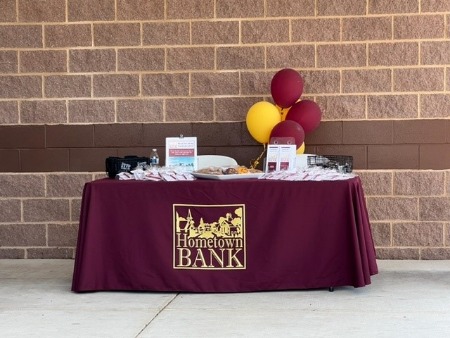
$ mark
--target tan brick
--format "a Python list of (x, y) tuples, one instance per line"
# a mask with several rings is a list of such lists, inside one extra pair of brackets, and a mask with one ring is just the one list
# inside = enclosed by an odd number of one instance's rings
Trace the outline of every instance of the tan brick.
[(210, 47), (190, 47), (188, 48), (171, 48), (167, 50), (167, 69), (172, 70), (210, 70), (214, 69), (214, 48)]
[(38, 174), (22, 174), (18, 175), (12, 174), (0, 174), (0, 197), (41, 197), (45, 196), (45, 176)]
[(53, 123), (67, 123), (67, 110), (65, 101), (23, 101), (20, 106), (20, 115), (22, 123), (36, 123), (40, 124)]
[(402, 171), (394, 173), (394, 194), (399, 195), (410, 195), (415, 196), (419, 195), (423, 196), (444, 195), (445, 191), (444, 181), (445, 183), (445, 173), (437, 171)]
[(18, 57), (17, 52), (13, 51), (0, 51), (0, 73), (17, 73), (18, 71)]
[(425, 221), (439, 221), (448, 222), (450, 219), (450, 197), (419, 197), (419, 214), (420, 220)]
[(99, 0), (95, 1), (87, 0), (72, 0), (68, 2), (68, 21), (113, 21), (115, 18), (115, 0)]
[(158, 73), (156, 74), (142, 74), (142, 94), (146, 96), (159, 96), (163, 97), (170, 96), (187, 96), (189, 93), (189, 75), (186, 73)]
[(446, 184), (447, 182), (446, 187), (447, 187), (446, 190), (447, 195), (450, 196), (450, 171), (447, 171), (446, 176)]
[(340, 83), (341, 77), (339, 71), (331, 70), (313, 70), (301, 72), (304, 80), (304, 87), (303, 94), (311, 94), (340, 93)]
[(191, 74), (191, 95), (235, 95), (239, 94), (239, 74), (236, 72), (219, 72), (217, 73), (195, 73)]
[(19, 120), (18, 103), (15, 101), (0, 101), (0, 124), (17, 124)]
[(23, 201), (23, 218), (25, 222), (48, 222), (69, 221), (70, 217), (69, 200), (57, 199), (27, 199)]
[(115, 119), (115, 114), (114, 101), (110, 100), (70, 100), (68, 106), (69, 123), (98, 123), (113, 122)]
[(332, 44), (334, 45), (317, 45), (317, 63), (318, 67), (322, 68), (351, 67), (361, 67), (366, 65), (366, 48), (365, 44), (348, 44), (338, 45)]
[(450, 249), (448, 248), (425, 248), (421, 249), (421, 259), (424, 260), (449, 260), (450, 258)]
[(143, 36), (142, 38), (144, 46), (148, 45), (152, 46), (165, 45), (190, 45), (190, 24), (186, 22), (152, 22), (150, 23), (143, 23)]
[(241, 24), (241, 39), (243, 43), (263, 43), (278, 42), (280, 43), (289, 41), (289, 20), (258, 20), (256, 21), (243, 21)]
[(369, 145), (367, 152), (368, 169), (419, 169), (419, 145)]
[(139, 76), (132, 74), (110, 74), (106, 75), (94, 75), (93, 83), (94, 89), (94, 97), (109, 97), (132, 96), (137, 96), (139, 93)]
[(446, 0), (421, 0), (421, 11), (424, 12), (446, 12), (450, 11), (450, 3)]
[(63, 247), (74, 247), (77, 245), (78, 225), (76, 224), (48, 224), (48, 246)]
[(367, 197), (367, 206), (369, 214), (369, 218), (374, 221), (413, 220), (418, 220), (418, 207), (417, 198), (403, 197)]
[(46, 226), (38, 224), (0, 224), (0, 246), (8, 246), (12, 247), (15, 246), (46, 246)]
[(387, 92), (391, 90), (391, 70), (387, 69), (377, 69), (371, 70), (363, 69), (361, 70), (344, 70), (342, 73), (342, 87), (344, 93), (361, 93), (366, 92), (370, 93), (375, 92)]
[(366, 196), (373, 196), (392, 195), (393, 191), (392, 184), (392, 172), (374, 171), (358, 171), (358, 175), (359, 175), (363, 184), (363, 188)]
[(35, 98), (42, 97), (42, 81), (40, 76), (0, 76), (0, 98)]
[(214, 16), (214, 0), (166, 0), (166, 11), (168, 19), (190, 19), (213, 18)]
[(365, 119), (365, 96), (355, 95), (350, 96), (346, 95), (340, 95), (338, 96), (320, 96), (316, 98), (316, 102), (321, 109), (322, 113), (322, 120), (330, 120), (353, 119)]
[(46, 197), (81, 197), (83, 189), (85, 183), (92, 180), (92, 176), (89, 174), (48, 174), (46, 177), (46, 182), (47, 190)]
[(229, 21), (231, 22), (223, 21), (210, 22), (204, 21), (195, 21), (191, 23), (192, 31), (192, 43), (195, 44), (235, 44), (239, 43), (239, 22), (235, 21)]
[(418, 95), (380, 95), (374, 96), (370, 95), (372, 96), (368, 96), (368, 119), (375, 119), (410, 118), (418, 118)]
[(264, 0), (216, 0), (216, 16), (219, 18), (245, 18), (264, 17)]
[(163, 122), (163, 99), (140, 99), (138, 100), (118, 100), (117, 105), (117, 122)]
[(93, 28), (94, 30), (94, 46), (137, 46), (141, 44), (140, 35), (140, 27), (139, 23), (111, 23), (105, 24), (94, 24)]
[[(81, 208), (81, 198), (79, 199), (72, 199), (71, 202), (70, 209), (71, 217), (71, 221), (76, 222), (77, 222), (80, 220)], [(106, 178), (106, 174), (102, 174), (105, 176), (99, 178), (95, 177), (95, 179), (99, 179)]]
[(315, 16), (315, 0), (299, 0), (295, 1), (285, 0), (266, 0), (267, 12), (267, 16), (272, 17), (288, 17), (295, 16), (299, 17), (310, 16)]
[(221, 70), (226, 69), (234, 70), (235, 69), (249, 70), (254, 69), (264, 69), (264, 47), (255, 46), (251, 47), (217, 47), (217, 68)]
[(337, 1), (321, 0), (317, 0), (317, 4), (316, 7), (318, 16), (335, 16), (358, 15), (364, 15), (366, 12), (366, 2), (358, 0), (343, 0)]
[(398, 16), (394, 16), (394, 39), (421, 39), (444, 38), (445, 34), (445, 17), (442, 15), (425, 15)]
[(444, 227), (444, 245), (450, 247), (450, 223), (447, 223)]
[(418, 43), (414, 42), (398, 42), (396, 43), (381, 43), (369, 44), (368, 64), (371, 66), (386, 66), (417, 65), (419, 61), (419, 48)]
[(420, 223), (394, 223), (392, 227), (393, 242), (393, 246), (443, 246), (443, 223), (429, 223), (431, 222), (424, 223), (418, 222)]
[(340, 19), (321, 19), (317, 18), (311, 19), (292, 19), (291, 22), (292, 37), (292, 41), (318, 42), (323, 41), (339, 41), (340, 37)]
[(118, 71), (151, 71), (164, 70), (165, 62), (165, 54), (164, 49), (160, 48), (132, 48), (128, 49), (119, 49), (118, 54)]
[(420, 116), (424, 118), (431, 118), (450, 117), (450, 94), (421, 94), (420, 97)]
[(398, 0), (394, 1), (390, 0), (379, 0), (375, 1), (368, 1), (368, 14), (385, 14), (396, 13), (400, 14), (413, 13), (419, 13), (419, 8), (418, 1), (404, 0)]
[(241, 72), (241, 94), (248, 95), (266, 95), (270, 94), (270, 86), (272, 78), (274, 74), (267, 72), (261, 72), (257, 71), (253, 72)]
[(390, 223), (372, 223), (371, 225), (372, 235), (375, 246), (376, 247), (382, 246), (384, 247), (388, 246), (392, 246), (391, 239), (391, 227)]
[(51, 72), (65, 72), (67, 69), (67, 55), (65, 51), (24, 51), (20, 53), (20, 61), (19, 65), (21, 73)]
[(377, 248), (376, 253), (377, 259), (382, 259), (382, 260), (386, 259), (391, 260), (419, 260), (420, 258), (420, 249), (416, 248)]
[(266, 52), (267, 54), (267, 68), (273, 68), (277, 69), (284, 68), (294, 68), (298, 69), (305, 68), (311, 68), (315, 67), (315, 55), (314, 46), (310, 45), (295, 45), (291, 44), (287, 45), (267, 46)]
[(390, 40), (392, 37), (392, 26), (390, 17), (362, 17), (360, 18), (344, 18), (342, 22), (342, 39), (345, 41), (355, 41), (378, 40)]
[(46, 76), (44, 82), (44, 92), (46, 97), (51, 98), (60, 98), (83, 97), (91, 97), (91, 76), (77, 75), (54, 75), (52, 76)]
[(4, 200), (0, 199), (0, 223), (5, 222), (20, 222), (21, 218), (21, 203), (19, 199), (14, 199)]
[(31, 1), (27, 0), (18, 0), (18, 18), (19, 22), (61, 22), (65, 21), (65, 2), (60, 0)]
[(47, 25), (44, 27), (45, 33), (45, 46), (53, 48), (56, 47), (73, 47), (92, 46), (91, 25), (87, 24), (66, 24), (64, 25)]
[(153, 20), (164, 19), (164, 0), (117, 0), (117, 16), (118, 20)]
[(216, 120), (221, 121), (241, 121), (245, 120), (247, 113), (251, 106), (257, 102), (261, 101), (261, 98), (231, 97), (220, 97), (215, 99), (215, 112)]
[(199, 98), (187, 99), (174, 99), (170, 98), (166, 100), (166, 108), (165, 117), (166, 121), (174, 121), (178, 122), (187, 121), (212, 121), (214, 117), (213, 114), (213, 99), (203, 99)]
[(43, 44), (42, 37), (42, 29), (40, 25), (15, 25), (17, 26), (2, 25), (0, 28), (0, 48), (41, 48)]
[(16, 20), (16, 0), (4, 0), (0, 2), (0, 11), (2, 14), (0, 17), (0, 22), (15, 22)]
[(74, 259), (74, 248), (27, 248), (26, 251), (26, 258), (31, 259)]
[(421, 42), (421, 63), (425, 65), (441, 65), (450, 63), (450, 41), (435, 41), (433, 42)]
[(0, 249), (0, 259), (24, 259), (25, 257), (25, 249), (13, 249), (5, 248), (7, 249), (1, 248)]
[(116, 70), (116, 53), (114, 49), (103, 49), (99, 50), (69, 50), (69, 68), (70, 72), (110, 72)]

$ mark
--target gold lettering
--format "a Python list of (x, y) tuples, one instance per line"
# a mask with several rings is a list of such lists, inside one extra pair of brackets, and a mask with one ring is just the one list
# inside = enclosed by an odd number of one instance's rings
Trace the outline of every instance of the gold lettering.
[(201, 250), (202, 249), (197, 249), (197, 255), (194, 260), (193, 267), (197, 267), (197, 261), (200, 261), (201, 263), (201, 267), (207, 267), (207, 265), (203, 254)]
[(236, 263), (235, 267), (241, 268), (243, 265), (236, 256), (242, 249), (239, 249), (235, 250), (234, 254), (232, 254), (233, 250), (234, 249), (227, 249), (228, 253), (228, 263), (227, 267), (231, 268), (232, 267), (233, 267), (232, 261), (235, 261)]
[(210, 253), (210, 263), (209, 267), (215, 267), (215, 265), (213, 263), (213, 259), (214, 257), (215, 261), (219, 263), (220, 267), (224, 268), (224, 250), (226, 249), (220, 249), (221, 255), (221, 257), (219, 257), (218, 253), (214, 250), (213, 249), (209, 249)]
[[(186, 248), (178, 248), (178, 253), (179, 261), (177, 266), (184, 267), (192, 266), (191, 265), (192, 262), (190, 258), (191, 253), (190, 249)], [(183, 260), (185, 260), (186, 264), (183, 264)], [(185, 253), (183, 256), (183, 252)]]

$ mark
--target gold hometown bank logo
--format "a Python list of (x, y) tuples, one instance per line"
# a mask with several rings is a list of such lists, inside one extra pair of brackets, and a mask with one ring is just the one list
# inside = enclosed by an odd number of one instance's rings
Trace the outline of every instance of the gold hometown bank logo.
[(225, 205), (199, 205), (173, 204), (173, 225), (174, 229), (173, 248), (173, 269), (214, 269), (221, 270), (246, 269), (245, 216), (245, 205), (241, 204)]

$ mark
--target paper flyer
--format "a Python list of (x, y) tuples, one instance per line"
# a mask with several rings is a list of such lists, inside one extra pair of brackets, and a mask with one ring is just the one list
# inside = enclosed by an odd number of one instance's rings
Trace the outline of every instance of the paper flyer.
[[(268, 173), (275, 171), (283, 171), (293, 169), (295, 168), (296, 152), (296, 145), (290, 142), (278, 142), (281, 140), (275, 140), (274, 144), (271, 139), (271, 143), (267, 147), (266, 163), (265, 168), (265, 172)], [(287, 143), (283, 145), (282, 143)]]
[(167, 137), (166, 140), (166, 148), (165, 167), (180, 167), (188, 171), (193, 171), (197, 169), (197, 137)]

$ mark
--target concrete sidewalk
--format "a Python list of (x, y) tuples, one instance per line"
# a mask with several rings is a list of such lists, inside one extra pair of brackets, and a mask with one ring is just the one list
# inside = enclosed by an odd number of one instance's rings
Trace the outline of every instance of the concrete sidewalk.
[(330, 293), (326, 290), (216, 294), (105, 292), (75, 294), (70, 291), (73, 266), (73, 260), (0, 260), (0, 337), (118, 337), (122, 338), (137, 337), (308, 337), (450, 337), (450, 261), (378, 261), (380, 273), (372, 278), (372, 284), (363, 288), (342, 287)]

